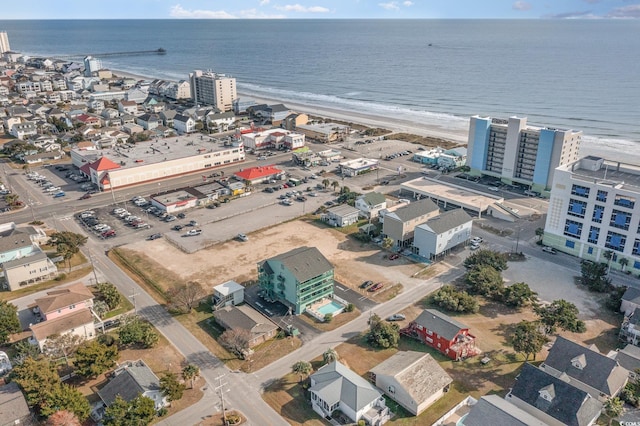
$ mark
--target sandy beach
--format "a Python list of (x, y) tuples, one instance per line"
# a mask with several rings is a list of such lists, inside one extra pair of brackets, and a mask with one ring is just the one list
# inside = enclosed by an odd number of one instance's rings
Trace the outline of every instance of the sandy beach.
[[(293, 111), (328, 118), (375, 127), (388, 129), (395, 133), (407, 133), (444, 139), (466, 145), (468, 138), (468, 120), (461, 121), (459, 128), (448, 128), (440, 124), (436, 117), (420, 122), (399, 119), (351, 110), (306, 104), (294, 103), (277, 99), (255, 96), (247, 92), (238, 92), (238, 97), (253, 99), (259, 103), (274, 104), (283, 103)], [(603, 157), (610, 160), (636, 164), (640, 164), (640, 151), (636, 143), (616, 140), (604, 140), (584, 135), (580, 150), (580, 156), (593, 155)], [(143, 80), (153, 80), (153, 78), (134, 74), (118, 70), (112, 70), (115, 76), (128, 77)], [(543, 123), (530, 123), (534, 125), (543, 125)]]

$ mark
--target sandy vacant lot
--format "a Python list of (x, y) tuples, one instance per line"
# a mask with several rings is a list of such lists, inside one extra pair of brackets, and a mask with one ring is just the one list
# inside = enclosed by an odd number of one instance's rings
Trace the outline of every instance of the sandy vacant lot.
[(410, 283), (412, 275), (420, 270), (421, 266), (399, 259), (391, 262), (383, 257), (387, 254), (372, 244), (361, 244), (336, 230), (314, 222), (296, 220), (249, 234), (249, 242), (242, 242), (233, 240), (190, 254), (185, 253), (163, 240), (137, 242), (125, 247), (146, 255), (186, 280), (196, 280), (206, 285), (213, 285), (234, 279), (239, 282), (257, 279), (257, 262), (302, 246), (315, 246), (335, 267), (338, 280), (355, 288), (364, 280), (382, 281), (387, 284)]

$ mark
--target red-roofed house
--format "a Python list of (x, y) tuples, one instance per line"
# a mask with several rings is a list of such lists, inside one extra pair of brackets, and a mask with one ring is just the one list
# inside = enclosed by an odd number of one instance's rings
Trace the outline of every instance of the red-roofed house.
[(99, 126), (101, 125), (101, 121), (97, 118), (86, 114), (81, 114), (76, 117), (76, 120), (88, 126)]
[(263, 166), (255, 167), (244, 169), (234, 174), (235, 178), (241, 181), (250, 181), (252, 184), (261, 183), (270, 179), (274, 179), (283, 174), (284, 172), (273, 165)]

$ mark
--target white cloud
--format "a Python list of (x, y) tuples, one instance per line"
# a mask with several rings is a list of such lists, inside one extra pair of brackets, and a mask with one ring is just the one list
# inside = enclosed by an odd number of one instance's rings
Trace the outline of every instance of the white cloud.
[(624, 6), (613, 9), (610, 13), (607, 14), (607, 17), (616, 18), (640, 18), (640, 4), (636, 4), (634, 5)]
[(399, 7), (397, 2), (393, 1), (392, 2), (384, 3), (379, 3), (379, 6), (387, 10), (399, 10)]
[(327, 13), (331, 11), (329, 9), (321, 6), (311, 6), (307, 7), (299, 4), (294, 4), (292, 5), (278, 6), (274, 7), (279, 10), (287, 12), (310, 13)]
[(259, 5), (262, 6), (266, 5), (270, 3), (270, 0), (260, 0)]
[(407, 0), (403, 2), (403, 4), (405, 7), (409, 7), (414, 5), (415, 4), (411, 1)]
[(184, 9), (181, 4), (177, 4), (170, 8), (170, 16), (176, 18), (204, 19), (233, 19), (237, 17), (225, 11), (201, 10), (197, 9), (193, 10)]
[(512, 7), (513, 7), (514, 10), (522, 11), (526, 11), (531, 9), (531, 4), (526, 1), (520, 0), (515, 2), (514, 2)]
[(261, 12), (254, 8), (251, 9), (243, 10), (238, 13), (241, 18), (248, 19), (285, 19), (287, 15), (279, 14), (266, 14)]

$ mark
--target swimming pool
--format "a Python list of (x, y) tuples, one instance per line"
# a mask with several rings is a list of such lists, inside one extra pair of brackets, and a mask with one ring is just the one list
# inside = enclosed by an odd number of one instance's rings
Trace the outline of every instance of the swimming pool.
[(333, 301), (331, 301), (331, 302), (318, 308), (317, 307), (317, 311), (324, 315), (329, 314), (333, 314), (344, 309), (343, 305), (337, 302)]

